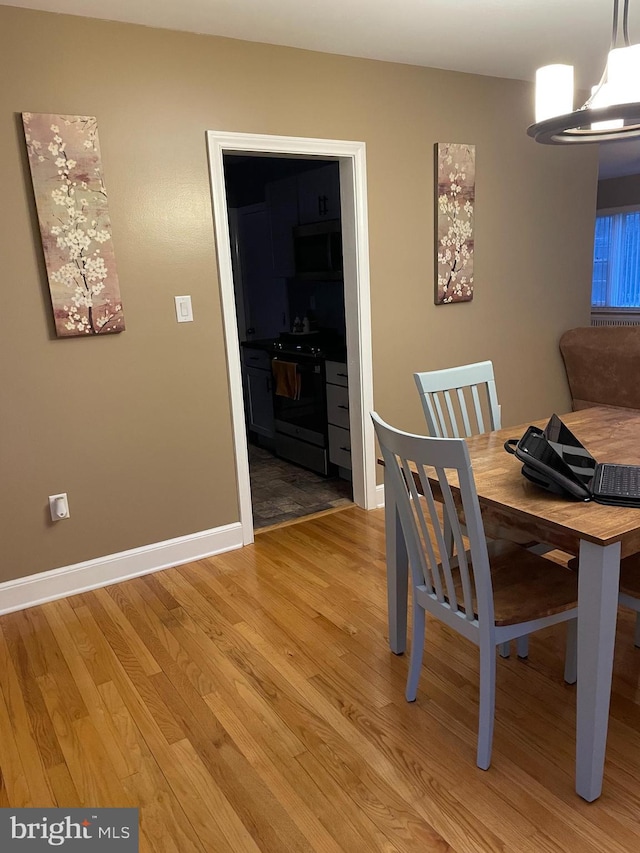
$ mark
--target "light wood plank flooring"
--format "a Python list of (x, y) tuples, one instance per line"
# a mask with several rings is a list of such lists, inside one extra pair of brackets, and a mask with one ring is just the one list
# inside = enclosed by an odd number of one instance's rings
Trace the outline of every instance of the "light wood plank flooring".
[(506, 853), (629, 853), (640, 849), (640, 651), (632, 647), (632, 616), (622, 612), (618, 632), (611, 720), (603, 796), (591, 805), (580, 800), (573, 790), (575, 690), (562, 682), (564, 634), (560, 627), (531, 638), (529, 662), (499, 659), (494, 761), (488, 772), (479, 771), (474, 764), (477, 716), (477, 653), (473, 646), (438, 623), (429, 621), (424, 671), (416, 704), (406, 704), (403, 693), (408, 658), (392, 656), (387, 647), (383, 514), (351, 508), (259, 534), (254, 546), (0, 618), (0, 806), (139, 806), (142, 850), (178, 853), (285, 853), (499, 851)]

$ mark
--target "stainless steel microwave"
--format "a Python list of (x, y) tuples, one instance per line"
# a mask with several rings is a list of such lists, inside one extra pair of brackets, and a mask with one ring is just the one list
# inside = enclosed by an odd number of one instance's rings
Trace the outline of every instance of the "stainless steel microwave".
[(343, 276), (342, 259), (342, 244), (341, 223), (339, 219), (298, 226), (293, 229), (295, 276), (300, 279), (331, 280), (341, 280)]

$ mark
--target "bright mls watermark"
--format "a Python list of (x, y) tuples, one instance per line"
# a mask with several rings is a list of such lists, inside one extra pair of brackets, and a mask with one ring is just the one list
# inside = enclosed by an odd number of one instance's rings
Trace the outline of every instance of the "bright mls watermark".
[(138, 853), (138, 808), (100, 808), (96, 809), (30, 808), (0, 808), (0, 851), (10, 853), (41, 853), (45, 851), (58, 850), (83, 853)]

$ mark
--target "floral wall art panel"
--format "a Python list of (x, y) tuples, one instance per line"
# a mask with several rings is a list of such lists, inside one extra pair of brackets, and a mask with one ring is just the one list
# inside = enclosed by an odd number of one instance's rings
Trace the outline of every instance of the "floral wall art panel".
[(22, 116), (40, 229), (57, 333), (59, 337), (82, 336), (122, 332), (125, 327), (113, 246), (101, 160), (96, 117), (72, 116), (24, 112)]
[(475, 146), (466, 144), (436, 143), (437, 192), (437, 250), (435, 304), (444, 304), (472, 301), (474, 289), (474, 217), (475, 195)]

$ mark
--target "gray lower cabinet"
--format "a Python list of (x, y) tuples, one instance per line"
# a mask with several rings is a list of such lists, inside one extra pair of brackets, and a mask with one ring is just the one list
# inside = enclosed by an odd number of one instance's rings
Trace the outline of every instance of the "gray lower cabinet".
[(342, 474), (349, 477), (352, 466), (351, 454), (347, 365), (340, 362), (326, 361), (326, 380), (329, 456), (331, 462), (339, 466)]
[(243, 347), (243, 375), (245, 386), (245, 411), (248, 429), (260, 436), (270, 439), (274, 437), (274, 415), (272, 391), (272, 379), (270, 354), (265, 351)]

